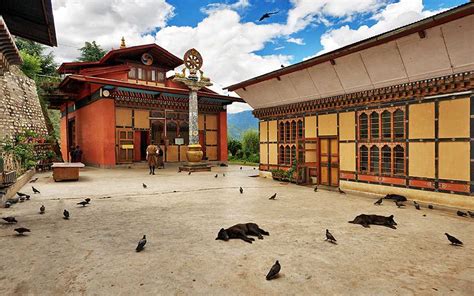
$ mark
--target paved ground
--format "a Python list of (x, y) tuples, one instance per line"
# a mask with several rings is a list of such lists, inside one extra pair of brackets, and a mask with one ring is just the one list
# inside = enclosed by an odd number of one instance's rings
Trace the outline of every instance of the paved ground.
[[(157, 171), (159, 175), (149, 176), (143, 168), (106, 170), (87, 168), (81, 172), (81, 182), (54, 183), (49, 173), (38, 174), (39, 179), (35, 185), (41, 192), (28, 201), (7, 209), (0, 209), (0, 216), (15, 215), (19, 221), (18, 226), (29, 227), (33, 231), (25, 237), (14, 236), (13, 226), (0, 223), (0, 295), (143, 295), (238, 295), (301, 295), (305, 294), (340, 295), (472, 295), (474, 288), (474, 219), (457, 217), (451, 213), (433, 210), (398, 209), (389, 201), (377, 207), (370, 198), (325, 191), (314, 193), (312, 189), (249, 176), (257, 174), (253, 168), (232, 166), (227, 168), (215, 168), (212, 173), (178, 174), (175, 168)], [(270, 233), (269, 237), (249, 244), (239, 240), (215, 241), (218, 229), (242, 222), (255, 222)], [(399, 225), (397, 230), (376, 226), (367, 229), (347, 222), (360, 213), (394, 215)], [(265, 281), (265, 274), (277, 258), (282, 264), (281, 277), (272, 281)], [(454, 234), (466, 244), (462, 247), (454, 247), (448, 244), (443, 232)], [(133, 250), (143, 234), (147, 235), (148, 243), (144, 252), (137, 253)], [(326, 227), (338, 238), (338, 246), (323, 241)], [(92, 197), (91, 205), (84, 209), (74, 204), (86, 197)], [(68, 222), (61, 218), (64, 207), (72, 213)], [(42, 203), (46, 206), (46, 215), (37, 214)], [(277, 191), (278, 196), (276, 201), (269, 201), (268, 197)], [(226, 177), (213, 178), (216, 172), (226, 172)], [(245, 188), (244, 195), (238, 192), (239, 185)], [(22, 191), (31, 193), (30, 183)], [(148, 189), (142, 189), (142, 181), (148, 185)]]

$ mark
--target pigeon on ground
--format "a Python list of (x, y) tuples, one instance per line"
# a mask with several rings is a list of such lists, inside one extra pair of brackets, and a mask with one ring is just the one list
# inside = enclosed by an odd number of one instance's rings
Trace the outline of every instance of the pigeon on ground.
[(330, 230), (326, 229), (326, 240), (330, 242), (335, 243), (337, 241), (334, 237), (329, 231)]
[(147, 186), (145, 183), (144, 183), (142, 183), (143, 188), (145, 188), (146, 190)]
[(255, 166), (253, 169), (254, 170), (256, 170)]
[(241, 186), (239, 190), (241, 194), (243, 194), (243, 190), (244, 191), (242, 187)]
[(383, 201), (383, 198), (381, 198), (375, 202), (374, 205), (381, 205)]
[(189, 170), (188, 175), (191, 175), (191, 171), (190, 172)]
[(70, 214), (65, 208), (63, 212), (64, 219), (67, 219), (65, 220), (69, 219), (70, 215)]
[(4, 220), (8, 223), (15, 223), (19, 222), (14, 218), (16, 217), (10, 216), (6, 217), (1, 218)]
[(224, 172), (223, 175), (224, 178), (226, 176)]
[(181, 173), (181, 169), (178, 169), (178, 173)]
[(20, 227), (21, 228), (17, 228), (13, 230), (15, 231), (19, 234), (17, 235), (24, 235), (25, 232), (31, 232), (28, 228)]
[(216, 173), (215, 178), (218, 178), (218, 174), (217, 175)]
[(474, 212), (468, 211), (469, 216), (472, 218), (474, 218)]
[(80, 201), (82, 202), (78, 202), (77, 205), (82, 205), (84, 207), (88, 204), (90, 204), (86, 201)]
[(396, 200), (395, 203), (398, 208), (405, 207), (405, 204)]
[(143, 250), (145, 245), (147, 241), (146, 239), (146, 235), (143, 235), (143, 237), (138, 243), (138, 244), (136, 248), (136, 252), (139, 252)]
[(467, 215), (467, 213), (465, 212), (459, 211), (458, 209), (457, 214), (458, 216), (462, 217), (466, 217)]
[(273, 194), (269, 199), (270, 200), (275, 200), (275, 199), (277, 195), (277, 193)]
[(32, 186), (32, 191), (33, 189), (34, 194), (39, 193), (40, 193), (40, 191), (36, 189), (36, 188)]
[(38, 179), (38, 177), (37, 177), (33, 179), (28, 183), (35, 183)]
[(240, 167), (240, 170), (242, 170), (242, 167)]
[(45, 212), (45, 207), (43, 204), (40, 208), (40, 214), (44, 214)]
[(280, 12), (278, 11), (274, 11), (276, 12), (268, 12), (262, 15), (259, 19), (259, 21), (262, 21), (267, 18), (270, 18), (270, 16), (276, 14)]
[(433, 205), (429, 204), (428, 207), (430, 209), (434, 209)]
[(86, 198), (85, 201), (88, 203), (90, 203), (91, 199), (90, 198)]
[(28, 195), (20, 192), (17, 192), (17, 195), (21, 197), (25, 197)]
[(338, 187), (338, 192), (341, 194), (347, 194), (345, 192)]
[(266, 280), (271, 280), (275, 278), (278, 274), (281, 268), (278, 259), (273, 266), (272, 266), (270, 270), (266, 276)]
[(462, 245), (463, 243), (458, 239), (453, 236), (452, 236), (447, 233), (445, 233), (445, 234), (450, 242), (451, 242), (452, 245)]
[(8, 202), (5, 202), (4, 206), (5, 208), (9, 208), (11, 206), (11, 202), (7, 201)]
[(26, 200), (30, 200), (30, 195), (27, 195), (25, 196)]
[(417, 210), (420, 210), (420, 205), (415, 201), (414, 200), (414, 205)]
[(25, 201), (25, 197), (20, 197), (19, 200), (20, 202), (24, 202)]
[(314, 191), (315, 192), (317, 192), (318, 188), (319, 187), (315, 186)]

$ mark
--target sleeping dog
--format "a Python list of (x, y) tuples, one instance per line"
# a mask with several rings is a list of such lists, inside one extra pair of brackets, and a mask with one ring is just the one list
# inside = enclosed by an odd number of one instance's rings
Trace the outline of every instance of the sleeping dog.
[(392, 215), (388, 217), (377, 215), (371, 215), (361, 214), (356, 217), (353, 221), (349, 221), (349, 223), (358, 224), (362, 225), (363, 227), (370, 228), (369, 224), (378, 225), (389, 227), (393, 229), (397, 228), (394, 226), (398, 224), (393, 220), (394, 216)]
[(264, 239), (262, 235), (268, 235), (270, 233), (258, 227), (258, 225), (254, 223), (247, 223), (243, 224), (237, 224), (227, 229), (221, 228), (216, 239), (217, 240), (222, 240), (227, 241), (230, 239), (241, 239), (251, 244), (255, 239), (247, 236), (248, 235), (256, 236), (260, 239)]

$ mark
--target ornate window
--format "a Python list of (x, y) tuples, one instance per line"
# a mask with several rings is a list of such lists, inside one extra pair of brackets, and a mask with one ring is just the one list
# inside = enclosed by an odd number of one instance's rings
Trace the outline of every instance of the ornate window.
[(391, 139), (391, 114), (388, 110), (384, 110), (381, 115), (382, 127), (382, 137), (384, 140), (389, 139)]
[(285, 142), (288, 142), (286, 143), (290, 142), (290, 122), (286, 122), (285, 125)]
[(397, 145), (394, 149), (394, 175), (404, 175), (405, 173), (405, 156), (404, 149), (401, 145)]
[(401, 139), (405, 137), (405, 126), (404, 113), (402, 110), (398, 109), (393, 113), (394, 137), (394, 138), (399, 139)]
[(368, 150), (367, 146), (363, 145), (362, 145), (359, 150), (360, 154), (360, 159), (359, 170), (362, 172), (367, 172), (368, 170)]
[(301, 139), (303, 138), (303, 122), (302, 120), (298, 120), (298, 138)]
[(390, 175), (391, 173), (391, 153), (392, 155), (391, 148), (387, 145), (386, 145), (382, 147), (381, 167), (382, 169), (381, 173), (385, 175)]
[(380, 173), (379, 172), (379, 148), (375, 145), (373, 145), (370, 149), (370, 172), (376, 174)]
[(296, 146), (293, 146), (289, 149), (291, 149), (291, 157), (290, 155), (291, 159), (290, 163), (292, 166), (295, 162), (296, 164)]
[(368, 118), (367, 114), (363, 113), (359, 116), (359, 139), (362, 140), (367, 140), (368, 138)]
[(284, 152), (285, 157), (283, 158), (285, 158), (285, 162), (284, 163), (288, 165), (290, 165), (290, 154), (291, 156), (290, 146), (287, 145), (285, 148), (285, 154)]
[(291, 140), (292, 142), (296, 142), (297, 138), (296, 140), (297, 130), (297, 125), (295, 121), (292, 121), (291, 124)]
[(279, 164), (285, 164), (285, 150), (284, 146), (280, 146), (279, 149)]
[(285, 136), (285, 124), (282, 122), (280, 122), (279, 125), (279, 140), (280, 142), (284, 142)]
[(370, 114), (370, 137), (372, 141), (375, 140), (379, 139), (380, 136), (379, 131), (380, 126), (379, 123), (379, 114), (375, 111)]

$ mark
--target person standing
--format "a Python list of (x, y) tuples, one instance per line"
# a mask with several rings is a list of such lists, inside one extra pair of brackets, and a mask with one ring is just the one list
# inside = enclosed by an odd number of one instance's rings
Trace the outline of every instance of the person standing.
[(146, 150), (146, 157), (149, 167), (149, 174), (152, 175), (152, 174), (155, 175), (155, 168), (157, 164), (157, 160), (158, 154), (157, 156), (158, 148), (155, 144), (154, 146), (154, 141), (152, 140), (150, 146), (149, 144)]
[(164, 159), (163, 161), (164, 156), (163, 149), (160, 147), (158, 147), (158, 166), (161, 170), (162, 167), (164, 170)]

